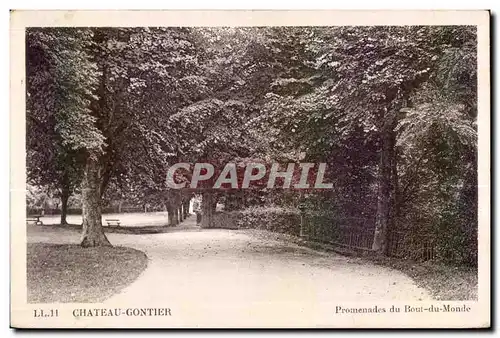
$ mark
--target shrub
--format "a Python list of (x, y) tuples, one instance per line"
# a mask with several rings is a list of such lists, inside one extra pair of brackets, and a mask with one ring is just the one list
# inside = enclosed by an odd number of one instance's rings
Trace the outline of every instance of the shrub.
[(250, 207), (243, 210), (227, 212), (220, 212), (214, 215), (214, 222), (219, 228), (242, 229), (258, 229), (294, 235), (300, 235), (300, 214), (298, 209), (278, 207)]

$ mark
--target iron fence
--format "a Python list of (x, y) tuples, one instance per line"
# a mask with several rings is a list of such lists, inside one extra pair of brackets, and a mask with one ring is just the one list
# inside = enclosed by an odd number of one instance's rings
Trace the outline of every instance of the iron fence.
[[(374, 237), (375, 227), (375, 218), (339, 217), (326, 213), (302, 212), (301, 217), (301, 236), (305, 237), (312, 240), (352, 249), (360, 249), (364, 251), (371, 251)], [(436, 258), (436, 248), (435, 241), (431, 236), (404, 231), (389, 231), (387, 238), (387, 255), (392, 257), (405, 258), (410, 258), (422, 260), (431, 260)]]
[(359, 249), (371, 249), (371, 244), (373, 241), (374, 226), (374, 221), (368, 218), (350, 217), (337, 217), (327, 214), (305, 212), (302, 215), (302, 235), (312, 240)]
[(391, 231), (388, 235), (387, 252), (389, 256), (401, 258), (410, 258), (423, 260), (425, 261), (435, 259), (437, 255), (435, 240), (432, 236), (421, 234), (410, 234), (409, 232), (401, 231)]

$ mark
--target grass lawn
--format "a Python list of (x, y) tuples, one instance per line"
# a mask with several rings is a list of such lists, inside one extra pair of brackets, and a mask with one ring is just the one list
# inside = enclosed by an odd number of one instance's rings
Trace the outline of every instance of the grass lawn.
[(143, 252), (130, 248), (118, 247), (83, 248), (78, 245), (62, 245), (38, 243), (33, 243), (27, 245), (27, 279), (28, 299), (29, 303), (101, 302), (131, 283), (142, 273), (147, 266), (148, 258)]
[(446, 301), (451, 300), (477, 300), (478, 275), (476, 269), (462, 266), (452, 266), (429, 261), (427, 262), (420, 262), (391, 258), (377, 258), (370, 260), (377, 264), (393, 268), (401, 271), (410, 276), (420, 286), (430, 291), (433, 297), (437, 300), (442, 300)]

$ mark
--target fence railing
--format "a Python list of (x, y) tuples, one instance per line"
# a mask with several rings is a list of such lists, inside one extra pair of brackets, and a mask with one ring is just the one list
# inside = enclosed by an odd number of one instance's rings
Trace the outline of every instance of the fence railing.
[(371, 244), (373, 241), (373, 229), (374, 221), (368, 218), (350, 217), (346, 217), (342, 218), (327, 214), (304, 212), (302, 214), (302, 235), (312, 240), (322, 242), (358, 249), (371, 249)]
[[(341, 218), (334, 215), (311, 212), (301, 212), (301, 236), (305, 237), (311, 240), (322, 242), (351, 249), (360, 249), (364, 251), (371, 251), (374, 237), (375, 223), (375, 219), (371, 218), (367, 218), (349, 217)], [(387, 239), (387, 252), (389, 256), (401, 258), (412, 258), (426, 260), (430, 260), (436, 258), (435, 244), (433, 238), (429, 236), (413, 234), (409, 237), (408, 232), (402, 231), (389, 231)]]
[(435, 241), (432, 236), (415, 234), (409, 237), (408, 232), (400, 231), (391, 231), (388, 235), (387, 251), (389, 256), (403, 258), (408, 258), (408, 257), (425, 260), (433, 260), (437, 255)]

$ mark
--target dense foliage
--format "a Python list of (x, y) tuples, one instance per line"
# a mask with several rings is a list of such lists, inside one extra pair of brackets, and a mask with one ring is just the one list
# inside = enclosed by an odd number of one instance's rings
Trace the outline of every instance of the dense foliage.
[[(373, 232), (373, 251), (389, 255), (391, 233), (404, 232), (408, 238), (431, 238), (439, 259), (476, 265), (477, 257), (477, 71), (475, 26), (397, 26), (345, 27), (178, 28), (34, 28), (27, 31), (27, 117), (28, 175), (30, 183), (56, 191), (67, 200), (70, 193), (81, 193), (84, 212), (84, 245), (108, 245), (100, 226), (100, 209), (105, 201), (129, 200), (167, 208), (171, 216), (196, 193), (203, 195), (203, 226), (216, 227), (215, 208), (218, 200), (233, 210), (272, 204), (278, 207), (326, 210), (336, 218), (365, 218), (374, 220), (365, 226)], [(209, 162), (218, 165), (231, 161), (242, 164), (254, 161), (273, 162), (323, 162), (328, 164), (327, 179), (335, 185), (331, 191), (322, 192), (275, 189), (213, 191), (209, 189), (174, 191), (165, 186), (165, 172), (176, 162)], [(404, 244), (410, 253), (418, 251), (416, 241), (408, 240)], [(260, 221), (268, 224), (279, 223), (271, 213)]]
[(218, 227), (234, 229), (257, 229), (289, 234), (299, 236), (300, 234), (300, 226), (301, 222), (300, 217), (300, 212), (294, 208), (273, 206), (273, 207), (252, 206), (238, 211), (218, 212), (214, 217), (215, 222), (217, 222)]

